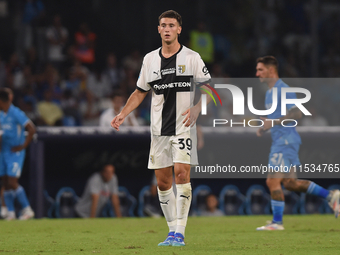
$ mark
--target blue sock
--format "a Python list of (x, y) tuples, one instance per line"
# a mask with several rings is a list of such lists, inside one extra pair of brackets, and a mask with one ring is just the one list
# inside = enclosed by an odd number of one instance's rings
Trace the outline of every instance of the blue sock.
[(309, 194), (310, 194), (321, 197), (326, 199), (330, 192), (330, 191), (327, 190), (318, 185), (313, 182), (311, 182), (308, 188), (306, 193)]
[(26, 195), (25, 191), (22, 186), (20, 186), (14, 191), (15, 193), (15, 195), (19, 202), (23, 209), (24, 208), (25, 208), (30, 205)]
[(283, 213), (284, 211), (285, 202), (283, 201), (271, 200), (271, 204), (273, 215), (273, 223), (282, 224)]
[(4, 194), (4, 197), (5, 203), (9, 212), (14, 212), (14, 200), (15, 196), (14, 195), (14, 191), (12, 190), (5, 190), (3, 194)]

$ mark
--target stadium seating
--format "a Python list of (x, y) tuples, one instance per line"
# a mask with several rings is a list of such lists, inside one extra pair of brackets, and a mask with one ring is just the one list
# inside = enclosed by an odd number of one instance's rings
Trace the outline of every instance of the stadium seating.
[(224, 214), (229, 215), (242, 215), (244, 214), (245, 202), (245, 196), (241, 194), (238, 188), (234, 185), (226, 185), (221, 191), (219, 197), (219, 205), (220, 209)]
[(55, 214), (56, 206), (55, 200), (51, 197), (49, 195), (47, 191), (48, 190), (44, 190), (44, 194), (43, 192), (44, 198), (44, 216), (45, 216), (49, 218), (55, 218)]
[(109, 200), (101, 212), (100, 217), (115, 217), (114, 211), (113, 208), (112, 202)]
[(74, 207), (77, 202), (79, 198), (73, 189), (69, 187), (62, 187), (58, 192), (56, 196), (55, 211), (56, 218), (72, 218), (76, 216)]
[[(120, 201), (120, 205), (122, 216), (127, 217), (135, 217), (134, 212), (135, 209), (137, 205), (137, 202), (135, 198), (129, 193), (128, 189), (122, 186), (120, 186), (119, 189), (119, 194), (118, 194)], [(115, 217), (115, 215), (112, 207), (112, 212)]]
[(246, 212), (249, 216), (250, 215), (270, 214), (270, 195), (269, 195), (264, 187), (260, 185), (251, 185), (247, 191), (246, 196)]
[(294, 192), (287, 190), (283, 188), (284, 198), (285, 196), (285, 201), (284, 214), (298, 214), (298, 212), (300, 204), (300, 197)]
[(200, 215), (201, 214), (201, 210), (203, 210), (206, 208), (206, 204), (205, 202), (207, 195), (208, 195), (212, 192), (209, 186), (205, 185), (200, 185), (194, 189), (192, 197), (192, 204), (191, 208), (196, 215)]
[[(153, 200), (154, 199), (151, 194), (150, 189), (150, 185), (143, 187), (141, 191), (139, 192), (138, 201), (139, 199), (138, 212), (138, 216), (141, 217), (151, 216), (152, 217), (159, 217), (162, 213), (161, 209), (157, 200), (157, 207)], [(158, 196), (157, 199), (158, 201)]]
[(309, 195), (304, 193), (302, 193), (300, 199), (300, 213), (303, 214), (309, 214), (324, 213), (325, 211), (325, 207), (324, 200), (321, 198), (313, 195)]

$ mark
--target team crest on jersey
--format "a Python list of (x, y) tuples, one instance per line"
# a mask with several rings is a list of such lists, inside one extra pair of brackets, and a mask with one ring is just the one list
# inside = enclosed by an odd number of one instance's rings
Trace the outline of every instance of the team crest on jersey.
[(150, 160), (153, 165), (154, 163), (154, 156), (152, 155), (150, 155)]
[(183, 74), (185, 72), (186, 68), (186, 66), (184, 65), (178, 65), (178, 69), (179, 73)]

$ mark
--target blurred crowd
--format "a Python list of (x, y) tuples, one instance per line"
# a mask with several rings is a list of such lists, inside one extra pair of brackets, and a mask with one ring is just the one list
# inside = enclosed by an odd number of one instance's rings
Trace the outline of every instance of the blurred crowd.
[[(119, 112), (129, 95), (134, 91), (142, 62), (144, 49), (133, 49), (122, 57), (119, 51), (106, 51), (104, 60), (97, 58), (96, 52), (102, 47), (95, 27), (85, 22), (79, 22), (77, 31), (71, 34), (67, 24), (63, 23), (63, 18), (60, 14), (53, 15), (45, 9), (46, 2), (39, 0), (25, 0), (19, 5), (20, 13), (16, 28), (15, 45), (15, 51), (5, 58), (0, 56), (0, 86), (10, 87), (14, 92), (14, 103), (27, 113), (36, 125), (55, 126), (100, 126), (101, 115), (106, 111), (106, 118)], [(214, 0), (215, 15), (209, 14), (212, 7), (207, 8), (205, 18), (196, 23), (196, 27), (187, 28), (181, 42), (201, 54), (213, 77), (255, 77), (255, 61), (257, 57), (269, 54), (276, 56), (280, 62), (280, 77), (313, 77), (311, 54), (314, 44), (311, 32), (312, 7), (310, 2), (289, 0), (285, 1), (275, 0), (257, 1), (247, 1), (248, 5), (233, 1), (226, 2)], [(335, 1), (319, 1), (318, 24), (319, 40), (317, 44), (319, 54), (318, 77), (336, 77), (340, 75), (340, 5)], [(333, 95), (340, 89), (336, 86), (326, 86), (325, 90), (316, 87), (316, 93), (320, 93), (320, 99), (310, 106), (318, 120), (311, 125), (340, 125), (340, 118), (331, 110), (340, 105), (340, 98)], [(148, 125), (150, 121), (149, 110), (151, 101), (147, 98), (134, 113), (133, 119), (128, 122), (132, 125)], [(325, 105), (321, 98), (326, 98), (330, 93), (332, 101)], [(225, 25), (215, 26), (221, 17)], [(249, 6), (254, 6), (251, 12)]]

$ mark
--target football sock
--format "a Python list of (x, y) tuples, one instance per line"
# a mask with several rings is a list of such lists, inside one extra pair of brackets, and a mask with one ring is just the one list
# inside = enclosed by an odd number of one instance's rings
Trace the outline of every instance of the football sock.
[(313, 182), (311, 182), (308, 188), (306, 193), (309, 194), (310, 194), (321, 197), (326, 199), (328, 197), (329, 193), (331, 192), (327, 190), (318, 185)]
[(12, 190), (5, 190), (3, 194), (4, 194), (4, 198), (6, 206), (7, 206), (8, 212), (14, 212), (14, 191)]
[(271, 200), (271, 206), (273, 214), (273, 220), (272, 222), (277, 224), (281, 224), (283, 223), (282, 221), (284, 209), (285, 203), (284, 201)]
[(26, 195), (25, 191), (22, 186), (19, 185), (17, 189), (14, 191), (15, 195), (23, 209), (29, 206), (30, 206), (29, 202)]
[(169, 190), (163, 191), (159, 190), (158, 186), (157, 188), (159, 197), (160, 204), (165, 218), (169, 227), (169, 232), (175, 232), (176, 230), (177, 222), (176, 203), (176, 198), (174, 194), (172, 186)]
[(176, 184), (177, 194), (177, 224), (176, 233), (180, 233), (184, 236), (185, 233), (185, 229), (187, 221), (189, 211), (192, 197), (191, 190), (191, 183), (188, 183), (184, 184)]

